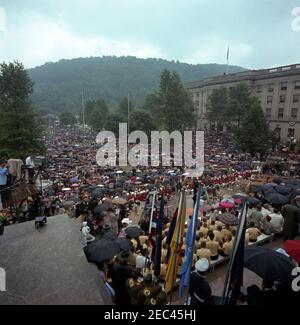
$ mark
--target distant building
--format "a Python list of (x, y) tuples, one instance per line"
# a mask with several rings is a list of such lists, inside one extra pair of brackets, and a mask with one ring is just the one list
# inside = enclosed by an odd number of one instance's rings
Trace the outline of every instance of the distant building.
[(260, 70), (253, 70), (232, 74), (214, 77), (200, 81), (192, 82), (186, 84), (186, 88), (191, 92), (195, 106), (197, 110), (198, 128), (205, 129), (209, 129), (211, 126), (206, 118), (207, 101), (213, 90), (222, 87), (230, 88), (235, 86), (241, 82), (247, 83), (252, 92), (252, 95), (257, 96), (272, 130), (276, 129), (283, 142), (291, 137), (300, 138), (300, 64), (292, 65)]

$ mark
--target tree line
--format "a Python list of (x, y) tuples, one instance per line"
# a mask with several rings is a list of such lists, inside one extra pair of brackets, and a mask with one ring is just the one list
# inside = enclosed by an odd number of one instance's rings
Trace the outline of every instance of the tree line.
[(219, 89), (214, 89), (207, 102), (207, 113), (206, 117), (211, 124), (215, 124), (216, 129), (221, 129), (226, 128), (226, 132), (231, 135), (238, 148), (242, 151), (253, 154), (258, 153), (264, 154), (271, 148), (272, 144), (278, 140), (274, 131), (272, 132), (257, 97), (251, 95), (251, 91), (248, 85), (243, 82), (231, 88), (220, 87)]
[[(115, 109), (109, 109), (104, 99), (90, 100), (85, 103), (84, 115), (86, 124), (96, 131), (107, 130), (118, 134), (119, 123), (124, 123), (129, 121), (129, 131), (138, 130), (145, 131), (148, 135), (153, 130), (165, 130), (171, 132), (175, 130), (183, 131), (189, 128), (196, 126), (194, 107), (191, 97), (176, 72), (165, 69), (161, 74), (159, 88), (154, 92), (147, 95), (142, 105), (136, 107), (129, 98), (123, 98)], [(62, 124), (70, 124), (76, 122), (75, 114), (71, 112), (64, 112), (59, 115)], [(78, 115), (82, 122), (83, 117), (83, 108), (79, 108)]]

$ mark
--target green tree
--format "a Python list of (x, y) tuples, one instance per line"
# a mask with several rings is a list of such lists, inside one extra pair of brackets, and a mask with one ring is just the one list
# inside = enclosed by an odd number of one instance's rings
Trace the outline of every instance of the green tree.
[(227, 88), (222, 87), (218, 89), (214, 89), (211, 95), (209, 96), (207, 104), (207, 112), (206, 116), (208, 120), (212, 123), (216, 123), (219, 126), (223, 126), (227, 120), (228, 118), (228, 103), (229, 101)]
[(227, 116), (230, 117), (229, 121), (235, 121), (237, 125), (237, 127), (240, 127), (240, 125), (243, 119), (247, 114), (252, 104), (251, 92), (247, 84), (242, 82), (237, 85), (237, 86), (230, 88), (229, 93), (229, 99), (227, 109)]
[(69, 125), (74, 125), (76, 123), (76, 119), (75, 115), (71, 112), (63, 112), (58, 115), (59, 116), (60, 124), (64, 126)]
[(38, 115), (32, 106), (29, 97), (33, 90), (33, 85), (23, 65), (16, 61), (12, 63), (4, 63), (0, 64), (0, 156), (7, 158), (19, 158), (23, 159), (30, 155), (44, 153), (44, 148), (41, 137), (42, 133), (41, 128), (41, 122)]
[(131, 114), (134, 110), (134, 106), (132, 102), (129, 99), (129, 102), (127, 97), (125, 97), (119, 102), (118, 112), (122, 118), (127, 120), (128, 116), (128, 111), (130, 115)]
[(112, 131), (115, 135), (117, 138), (119, 134), (119, 123), (123, 123), (128, 121), (123, 118), (118, 112), (112, 112), (108, 114), (108, 115), (105, 126), (105, 130), (110, 131)]
[(130, 130), (133, 131), (138, 130), (143, 131), (149, 136), (153, 130), (157, 130), (154, 119), (151, 114), (151, 113), (142, 109), (141, 109), (133, 112), (133, 113), (130, 117), (130, 122), (131, 120), (130, 126)]
[(89, 101), (86, 103), (85, 112), (85, 116), (86, 122), (90, 127), (91, 125), (92, 129), (98, 132), (99, 131), (105, 126), (106, 122), (109, 112), (109, 110), (104, 100), (103, 99), (99, 99), (95, 101)]
[(240, 127), (235, 128), (233, 132), (235, 141), (238, 146), (243, 152), (247, 152), (253, 155), (256, 153), (264, 154), (267, 150), (271, 148), (272, 144), (272, 140), (273, 134), (270, 129), (269, 125), (257, 99), (258, 98), (252, 98), (250, 106), (242, 121)]
[(147, 96), (142, 106), (143, 109), (151, 113), (156, 123), (156, 129), (163, 129), (171, 132), (175, 130), (183, 131), (187, 128), (196, 124), (193, 104), (190, 95), (184, 87), (177, 73), (165, 69), (161, 75), (159, 88), (158, 92), (153, 93)]
[(162, 73), (160, 82), (159, 91), (159, 99), (161, 110), (161, 115), (160, 113), (163, 128), (170, 132), (177, 130), (185, 130), (186, 128), (195, 124), (194, 107), (191, 99), (188, 93), (184, 87), (180, 79), (178, 74), (165, 69)]
[[(154, 93), (148, 94), (145, 98), (143, 103), (141, 107), (143, 110), (149, 112), (153, 118), (157, 121), (158, 121), (159, 121), (161, 114), (161, 106), (159, 97), (157, 93), (156, 92)], [(157, 128), (159, 127), (160, 123), (158, 122), (157, 123)]]

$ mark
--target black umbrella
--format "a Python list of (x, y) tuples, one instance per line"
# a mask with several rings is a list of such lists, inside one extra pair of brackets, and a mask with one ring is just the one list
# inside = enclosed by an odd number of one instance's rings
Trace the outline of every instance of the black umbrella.
[(229, 213), (225, 213), (219, 216), (218, 217), (219, 220), (225, 224), (230, 225), (236, 225), (237, 223), (237, 219), (233, 214)]
[(291, 193), (290, 192), (288, 199), (289, 197), (289, 202), (290, 202), (295, 198), (298, 196), (300, 196), (300, 189), (293, 189)]
[(119, 238), (114, 242), (118, 245), (120, 251), (121, 250), (129, 250), (130, 252), (131, 248), (131, 242), (127, 239), (123, 237)]
[(97, 205), (93, 212), (95, 213), (93, 214), (104, 214), (108, 209), (106, 205), (100, 204), (101, 205)]
[(259, 204), (260, 202), (260, 200), (254, 197), (249, 197), (247, 198), (249, 205), (255, 206)]
[(92, 197), (95, 198), (99, 198), (103, 196), (105, 192), (103, 189), (99, 187), (99, 188), (94, 189), (92, 192)]
[(277, 184), (275, 183), (268, 183), (263, 185), (262, 185), (261, 189), (265, 195), (269, 193), (274, 193), (276, 192), (275, 187), (277, 187)]
[(287, 186), (281, 185), (277, 185), (279, 186), (275, 187), (276, 192), (285, 196), (289, 195), (290, 191), (291, 193), (291, 188)]
[(120, 247), (116, 242), (107, 240), (105, 239), (100, 239), (102, 240), (97, 240), (84, 247), (84, 252), (89, 263), (99, 263), (105, 261), (110, 260), (120, 251)]
[(251, 192), (256, 193), (263, 191), (262, 190), (262, 186), (260, 185), (251, 185)]
[(116, 233), (110, 230), (109, 230), (105, 232), (104, 233), (101, 237), (103, 239), (109, 240), (111, 241), (115, 241), (117, 239), (117, 235), (115, 234)]
[(126, 235), (130, 236), (132, 239), (136, 239), (137, 238), (141, 235), (143, 231), (140, 227), (136, 226), (131, 226), (125, 229), (125, 231)]
[(294, 188), (300, 188), (300, 180), (296, 179), (292, 179), (288, 181), (287, 185)]
[(245, 248), (244, 262), (244, 266), (255, 273), (263, 279), (269, 281), (280, 281), (282, 282), (290, 280), (292, 270), (294, 266), (288, 257), (276, 251), (269, 248), (264, 247), (255, 245), (252, 245)]
[(285, 196), (275, 192), (276, 193), (267, 193), (265, 197), (264, 197), (266, 201), (270, 203), (271, 204), (283, 205), (288, 203), (289, 201), (289, 199)]

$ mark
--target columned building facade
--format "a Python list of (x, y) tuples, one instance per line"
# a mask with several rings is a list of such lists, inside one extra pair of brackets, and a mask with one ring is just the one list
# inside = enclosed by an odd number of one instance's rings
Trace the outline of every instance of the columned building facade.
[(300, 63), (293, 65), (260, 70), (255, 70), (232, 74), (219, 76), (194, 82), (187, 83), (186, 87), (191, 93), (197, 113), (197, 124), (199, 129), (206, 129), (210, 128), (209, 122), (206, 118), (206, 111), (208, 98), (214, 89), (225, 87), (229, 89), (241, 82), (247, 83), (252, 93), (252, 95), (258, 97), (266, 117), (270, 124), (271, 129), (276, 129), (282, 141), (285, 141), (292, 137), (300, 141)]

